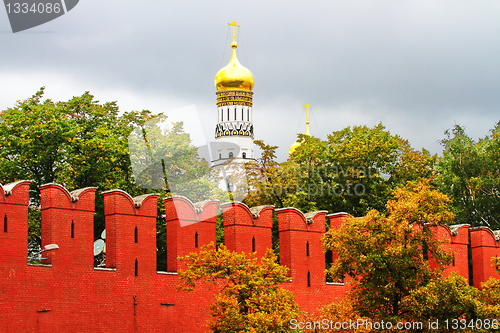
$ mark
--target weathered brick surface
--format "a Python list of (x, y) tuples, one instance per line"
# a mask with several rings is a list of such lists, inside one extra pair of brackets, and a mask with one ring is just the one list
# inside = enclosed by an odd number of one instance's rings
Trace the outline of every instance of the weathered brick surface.
[(486, 281), (491, 277), (500, 278), (500, 275), (490, 258), (500, 256), (500, 242), (498, 239), (498, 233), (494, 233), (488, 228), (474, 228), (470, 230), (470, 239), (472, 270), (472, 280), (474, 286), (479, 287), (481, 283)]
[(209, 201), (193, 204), (189, 199), (182, 197), (174, 197), (165, 199), (165, 204), (167, 244), (167, 271), (176, 272), (179, 268), (183, 268), (183, 264), (178, 261), (177, 258), (199, 250), (203, 246), (216, 241), (216, 231), (217, 201)]
[[(435, 226), (431, 228), (436, 239), (440, 242), (442, 247), (448, 251), (453, 256), (451, 265), (447, 266), (443, 272), (445, 276), (449, 276), (452, 271), (464, 277), (468, 280), (469, 278), (468, 252), (469, 240), (469, 225), (454, 225), (449, 227), (439, 226)], [(429, 256), (431, 267), (436, 267), (437, 265), (436, 261), (432, 258), (432, 253)]]
[[(213, 301), (214, 288), (200, 286), (195, 292), (189, 293), (176, 288), (179, 284), (177, 271), (182, 268), (177, 259), (215, 240), (215, 227), (218, 202), (210, 201), (194, 204), (182, 196), (165, 199), (165, 217), (167, 233), (167, 272), (156, 272), (156, 229), (157, 195), (151, 194), (133, 198), (123, 191), (115, 190), (104, 193), (107, 257), (106, 268), (93, 268), (93, 257), (95, 188), (88, 188), (71, 192), (56, 184), (48, 184), (41, 187), (42, 233), (42, 244), (59, 244), (59, 250), (45, 254), (48, 258), (43, 265), (29, 265), (27, 258), (27, 246), (29, 182), (23, 181), (0, 187), (0, 245), (3, 251), (0, 260), (0, 332), (207, 332), (206, 322), (209, 318), (209, 306)], [(280, 262), (290, 268), (290, 282), (282, 285), (293, 292), (301, 309), (310, 312), (344, 295), (349, 285), (327, 284), (324, 277), (325, 257), (321, 244), (321, 238), (326, 228), (326, 211), (304, 214), (295, 208), (277, 209), (280, 241)], [(491, 261), (491, 257), (500, 255), (499, 244), (493, 232), (486, 228), (471, 229), (467, 226), (457, 226), (450, 229), (441, 227), (434, 230), (436, 237), (446, 242), (445, 246), (454, 253), (454, 264), (446, 269), (446, 274), (455, 271), (464, 276), (468, 276), (468, 247), (471, 251), (473, 279), (476, 286), (492, 276), (499, 277)], [(272, 206), (248, 208), (244, 203), (222, 203), (226, 244), (231, 250), (250, 252), (255, 250), (260, 257), (272, 243)], [(328, 215), (331, 227), (339, 227), (348, 214), (339, 213)]]
[(250, 208), (244, 204), (236, 202), (222, 204), (224, 223), (224, 241), (228, 249), (239, 252), (256, 252), (259, 257), (263, 256), (268, 249), (272, 248), (272, 206), (262, 206)]
[(322, 211), (303, 214), (300, 210), (293, 208), (276, 209), (278, 216), (278, 225), (280, 241), (280, 263), (290, 268), (290, 272), (291, 282), (287, 285), (282, 285), (293, 292), (298, 303), (302, 310), (309, 312), (313, 312), (317, 311), (318, 307), (325, 305), (335, 299), (344, 295), (347, 286), (343, 284), (327, 284), (324, 272), (325, 270), (325, 255), (322, 248), (322, 243), (321, 239), (326, 229), (325, 219), (326, 211)]

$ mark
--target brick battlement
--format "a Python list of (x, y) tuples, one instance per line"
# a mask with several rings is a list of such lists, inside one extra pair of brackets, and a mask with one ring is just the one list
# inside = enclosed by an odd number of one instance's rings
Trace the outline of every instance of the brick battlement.
[[(194, 203), (183, 197), (166, 198), (164, 203), (165, 207), (167, 272), (156, 272), (156, 244), (157, 194), (147, 194), (133, 198), (122, 190), (112, 190), (103, 193), (106, 230), (106, 268), (95, 268), (93, 250), (94, 234), (95, 188), (86, 188), (70, 192), (60, 185), (48, 184), (41, 186), (42, 245), (58, 244), (59, 250), (44, 253), (44, 265), (28, 265), (27, 248), (29, 190), (30, 182), (22, 181), (0, 187), (0, 244), (2, 248), (0, 259), (0, 308), (3, 314), (0, 318), (0, 332), (205, 332), (214, 290), (201, 286), (193, 293), (177, 290), (178, 281), (177, 270), (182, 267), (176, 259), (216, 240), (217, 200)], [(301, 309), (311, 312), (345, 294), (348, 285), (325, 283), (325, 255), (320, 241), (328, 222), (332, 228), (338, 227), (348, 215), (344, 213), (329, 214), (325, 211), (304, 213), (294, 208), (275, 209), (271, 206), (249, 207), (240, 202), (222, 203), (225, 244), (231, 250), (257, 253), (261, 257), (272, 244), (273, 211), (277, 213), (280, 250), (280, 262), (290, 268), (290, 282), (282, 286), (292, 291)], [(491, 263), (491, 257), (500, 256), (500, 244), (498, 234), (486, 228), (471, 228), (467, 225), (449, 227), (436, 227), (434, 232), (454, 254), (453, 264), (446, 268), (445, 275), (454, 271), (473, 281), (474, 287), (491, 277), (500, 277)]]

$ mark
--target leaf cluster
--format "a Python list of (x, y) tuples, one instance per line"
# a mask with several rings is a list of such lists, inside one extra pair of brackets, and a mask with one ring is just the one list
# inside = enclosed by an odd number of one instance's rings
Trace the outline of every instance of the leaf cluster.
[[(446, 328), (443, 324), (445, 320), (455, 319), (476, 320), (495, 319), (499, 317), (500, 313), (500, 281), (495, 279), (491, 279), (487, 282), (482, 284), (482, 288), (478, 289), (469, 285), (465, 278), (453, 272), (449, 277), (440, 277), (430, 280), (428, 284), (416, 290), (412, 290), (408, 296), (404, 299), (402, 305), (406, 313), (405, 319), (415, 321), (433, 321), (438, 320), (442, 323), (440, 329), (431, 331), (438, 332), (452, 332), (453, 330)], [(484, 330), (469, 329), (465, 332), (491, 331), (489, 330)]]
[(441, 141), (444, 148), (443, 156), (439, 164), (439, 174), (437, 181), (442, 191), (451, 197), (458, 222), (468, 224), (472, 226), (488, 226), (493, 229), (500, 229), (500, 158), (500, 121), (491, 131), (489, 135), (476, 141), (467, 135), (464, 128), (457, 125), (450, 131), (446, 132), (447, 138)]
[[(359, 300), (357, 310), (363, 316), (374, 318), (396, 317), (402, 315), (401, 300), (413, 290), (427, 284), (430, 279), (439, 275), (443, 265), (450, 263), (451, 256), (443, 250), (428, 228), (429, 225), (440, 225), (449, 221), (452, 216), (448, 209), (442, 194), (423, 182), (416, 184), (409, 184), (407, 188), (398, 189), (395, 193), (396, 200), (390, 201), (387, 206), (388, 215), (371, 209), (363, 218), (350, 217), (341, 227), (331, 229), (324, 235), (324, 247), (337, 255), (337, 259), (328, 271), (336, 281), (349, 277), (356, 281), (353, 291), (354, 298)], [(431, 269), (427, 256), (432, 256), (441, 269)]]
[(276, 263), (276, 257), (271, 249), (261, 258), (257, 258), (255, 253), (249, 254), (232, 252), (222, 244), (216, 249), (213, 244), (209, 244), (196, 253), (192, 253), (179, 259), (187, 264), (187, 269), (179, 270), (179, 278), (184, 282), (179, 288), (190, 291), (194, 289), (197, 284), (204, 283), (217, 286), (219, 292), (216, 296), (216, 302), (211, 306), (212, 318), (210, 325), (213, 332), (250, 332), (256, 330), (260, 332), (287, 332), (289, 320), (298, 316), (298, 306), (293, 302), (293, 293), (278, 286), (278, 284), (289, 280), (287, 268)]
[[(196, 147), (192, 146), (190, 136), (183, 131), (182, 123), (175, 123), (167, 130), (163, 131), (157, 126), (153, 126), (166, 118), (161, 115), (154, 115), (148, 110), (125, 112), (120, 112), (116, 102), (100, 103), (88, 92), (65, 101), (55, 102), (49, 99), (43, 100), (45, 88), (43, 87), (27, 100), (17, 101), (15, 106), (0, 112), (0, 179), (6, 183), (25, 179), (32, 180), (29, 225), (30, 242), (38, 243), (40, 233), (39, 186), (48, 183), (59, 183), (70, 190), (88, 187), (97, 187), (95, 229), (98, 238), (104, 227), (103, 199), (99, 192), (119, 188), (134, 196), (150, 192), (160, 192), (159, 203), (162, 208), (162, 199), (169, 194), (170, 188), (165, 188), (165, 182), (159, 188), (139, 186), (142, 174), (135, 177), (132, 167), (131, 157), (138, 161), (146, 162), (153, 157), (165, 162), (160, 170), (163, 178), (164, 166), (177, 185), (173, 190), (189, 188), (188, 196), (193, 200), (205, 200), (207, 193), (214, 189), (216, 182), (211, 181), (208, 163), (199, 160)], [(158, 222), (159, 238), (159, 260), (164, 261), (164, 223), (159, 217)], [(132, 157), (128, 147), (137, 148), (139, 141), (128, 140), (137, 137), (138, 132), (144, 149), (135, 149)], [(146, 142), (157, 149), (153, 151), (144, 147)], [(184, 186), (186, 182), (190, 183), (190, 187)], [(37, 245), (29, 243), (36, 250)]]
[(371, 128), (364, 126), (348, 127), (330, 134), (325, 142), (312, 136), (299, 135), (302, 144), (293, 152), (288, 161), (279, 163), (274, 160), (276, 147), (267, 145), (260, 141), (255, 142), (263, 152), (263, 158), (256, 162), (254, 176), (251, 180), (251, 190), (249, 196), (245, 202), (253, 205), (270, 204), (280, 207), (292, 206), (305, 211), (319, 210), (345, 211), (355, 215), (364, 215), (371, 209), (386, 211), (385, 203), (391, 198), (394, 190), (405, 185), (407, 181), (415, 181), (433, 176), (435, 172), (436, 155), (432, 156), (425, 150), (418, 151), (411, 148), (407, 141), (387, 131), (381, 123)]

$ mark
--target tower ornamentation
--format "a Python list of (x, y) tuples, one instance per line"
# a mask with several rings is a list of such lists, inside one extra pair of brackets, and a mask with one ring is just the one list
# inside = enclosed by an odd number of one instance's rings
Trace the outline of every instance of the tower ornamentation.
[(232, 51), (231, 59), (227, 65), (218, 71), (215, 77), (214, 83), (217, 90), (216, 94), (217, 114), (217, 122), (215, 128), (215, 137), (217, 144), (217, 151), (213, 162), (215, 162), (231, 158), (254, 159), (254, 151), (253, 147), (254, 131), (252, 112), (253, 98), (254, 77), (250, 70), (240, 64), (237, 54), (236, 28), (240, 26), (234, 22), (227, 24), (233, 27), (233, 33), (231, 45)]

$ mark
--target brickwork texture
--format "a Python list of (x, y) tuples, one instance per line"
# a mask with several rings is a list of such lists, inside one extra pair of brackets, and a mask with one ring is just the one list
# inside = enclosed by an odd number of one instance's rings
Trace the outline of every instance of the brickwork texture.
[[(176, 197), (164, 200), (165, 207), (167, 271), (158, 273), (156, 261), (156, 239), (157, 195), (149, 194), (133, 198), (121, 189), (103, 192), (106, 230), (106, 267), (94, 267), (94, 222), (95, 188), (86, 188), (70, 192), (60, 185), (48, 184), (41, 186), (42, 245), (57, 244), (60, 249), (43, 253), (46, 258), (41, 265), (29, 264), (27, 256), (28, 211), (30, 182), (23, 181), (0, 186), (0, 321), (0, 332), (190, 332), (206, 332), (210, 305), (213, 301), (214, 289), (201, 285), (192, 293), (176, 289), (180, 282), (176, 272), (183, 267), (176, 259), (216, 240), (217, 201), (208, 201), (194, 204), (186, 198)], [(223, 213), (225, 245), (233, 251), (255, 252), (261, 257), (272, 244), (273, 211), (277, 213), (281, 264), (290, 268), (290, 282), (282, 285), (293, 292), (302, 311), (315, 312), (319, 307), (344, 296), (349, 284), (327, 283), (325, 276), (325, 255), (320, 242), (328, 222), (331, 228), (339, 227), (348, 214), (344, 213), (327, 214), (326, 210), (304, 214), (295, 208), (275, 209), (271, 206), (248, 207), (242, 202), (221, 203)], [(488, 228), (471, 228), (467, 225), (449, 227), (435, 227), (434, 233), (454, 255), (453, 263), (445, 271), (445, 275), (454, 271), (467, 278), (476, 287), (491, 277), (500, 277), (490, 258), (500, 255), (500, 242), (497, 235)]]

